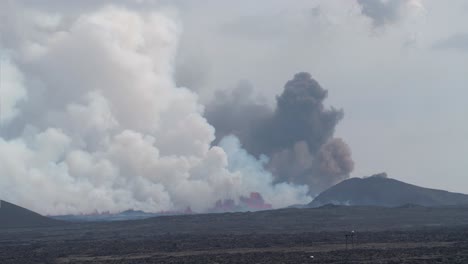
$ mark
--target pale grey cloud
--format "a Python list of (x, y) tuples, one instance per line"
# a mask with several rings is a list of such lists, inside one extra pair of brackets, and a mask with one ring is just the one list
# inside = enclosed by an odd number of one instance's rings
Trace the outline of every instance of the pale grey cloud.
[(414, 14), (415, 11), (420, 11), (424, 8), (423, 4), (421, 0), (356, 0), (361, 7), (361, 11), (363, 15), (371, 19), (374, 26), (379, 27), (395, 23), (401, 19), (404, 19), (404, 16)]
[(382, 26), (386, 24), (395, 22), (400, 16), (400, 9), (405, 0), (391, 0), (387, 1), (379, 0), (358, 0), (358, 2), (362, 7), (362, 14), (370, 18), (375, 26)]
[(436, 42), (433, 46), (434, 49), (448, 49), (462, 51), (468, 51), (468, 33), (464, 33), (466, 34), (457, 34), (445, 39)]

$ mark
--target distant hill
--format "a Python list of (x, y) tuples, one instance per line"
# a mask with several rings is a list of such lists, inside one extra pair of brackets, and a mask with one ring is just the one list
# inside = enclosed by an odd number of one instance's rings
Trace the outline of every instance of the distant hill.
[(311, 207), (319, 207), (327, 204), (346, 205), (370, 205), (391, 207), (417, 205), (424, 206), (468, 205), (468, 195), (440, 190), (425, 188), (410, 184), (387, 177), (386, 173), (380, 173), (367, 178), (353, 178), (346, 180), (331, 187), (320, 194), (308, 205)]
[(66, 223), (61, 221), (56, 220), (45, 217), (27, 209), (21, 207), (5, 201), (0, 200), (0, 229), (7, 228), (14, 228), (37, 227), (43, 227), (60, 225)]

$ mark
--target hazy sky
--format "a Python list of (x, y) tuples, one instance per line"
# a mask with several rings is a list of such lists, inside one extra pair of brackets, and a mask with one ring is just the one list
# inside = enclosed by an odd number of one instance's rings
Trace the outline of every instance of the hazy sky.
[[(186, 83), (199, 91), (203, 100), (208, 101), (214, 89), (231, 89), (239, 79), (249, 80), (260, 94), (272, 102), (290, 76), (297, 71), (309, 71), (329, 93), (328, 104), (345, 110), (345, 117), (338, 127), (337, 134), (345, 139), (351, 147), (356, 166), (352, 176), (365, 176), (385, 170), (391, 177), (420, 185), (468, 193), (468, 108), (467, 104), (468, 86), (468, 0), (389, 1), (387, 6), (374, 6), (378, 0), (360, 1), (361, 7), (357, 1), (332, 0), (314, 1), (266, 1), (180, 1), (180, 15), (184, 28), (179, 58), (183, 73), (190, 73)], [(363, 7), (370, 11), (367, 17)]]
[[(468, 0), (256, 0), (166, 0), (90, 1), (33, 0), (5, 1), (0, 7), (0, 21), (10, 21), (0, 25), (0, 49), (17, 51), (18, 64), (10, 67), (10, 109), (1, 115), (18, 115), (13, 104), (19, 98), (35, 98), (38, 106), (26, 107), (30, 114), (24, 122), (45, 130), (35, 137), (60, 138), (63, 145), (75, 145), (83, 141), (92, 146), (99, 140), (69, 133), (65, 135), (44, 129), (57, 125), (65, 131), (80, 131), (76, 125), (64, 124), (63, 120), (44, 110), (44, 123), (34, 120), (35, 108), (47, 108), (36, 94), (41, 94), (29, 73), (55, 85), (63, 81), (52, 71), (71, 75), (72, 85), (62, 94), (68, 109), (83, 114), (81, 108), (106, 114), (107, 102), (124, 105), (132, 103), (138, 110), (133, 116), (118, 108), (114, 120), (122, 137), (113, 138), (115, 144), (126, 138), (143, 141), (158, 148), (148, 150), (179, 158), (182, 153), (199, 158), (187, 171), (179, 171), (182, 178), (200, 167), (218, 173), (212, 166), (226, 174), (226, 182), (240, 176), (229, 170), (223, 162), (224, 151), (208, 147), (214, 133), (202, 118), (203, 106), (215, 99), (216, 91), (234, 89), (241, 80), (250, 83), (259, 102), (274, 106), (276, 96), (282, 92), (284, 84), (297, 72), (309, 72), (328, 92), (327, 106), (344, 109), (344, 119), (337, 127), (336, 136), (343, 138), (350, 146), (355, 164), (352, 176), (361, 177), (385, 171), (390, 177), (423, 186), (468, 193), (468, 15)], [(148, 197), (134, 197), (146, 183), (136, 182), (127, 203), (113, 206), (104, 199), (102, 205), (119, 210), (137, 204), (165, 200), (168, 208), (174, 204), (182, 208), (192, 201), (183, 189), (165, 191), (160, 185), (162, 196), (154, 198), (148, 186)], [(175, 113), (168, 110), (152, 109), (160, 116), (152, 117), (138, 98), (152, 108), (154, 103), (171, 104), (156, 95), (148, 100), (142, 93), (132, 99), (123, 93), (136, 82), (146, 94), (153, 92), (146, 81), (153, 79), (170, 87), (157, 92), (171, 96)], [(109, 95), (91, 94), (84, 85), (107, 84), (122, 88), (122, 94), (117, 95), (108, 87)], [(139, 124), (141, 115), (150, 120), (166, 117), (172, 130)], [(92, 13), (110, 3), (123, 6), (132, 13), (117, 11), (117, 24), (107, 23), (115, 15), (112, 9)], [(108, 54), (102, 47), (113, 46), (111, 35), (116, 33), (122, 45), (129, 45), (128, 53), (117, 49)], [(193, 126), (202, 132), (193, 134), (190, 129), (179, 132), (183, 126), (177, 119), (196, 116)], [(17, 196), (17, 201), (29, 202), (41, 212), (48, 212), (49, 208), (42, 208), (27, 196), (27, 190)], [(29, 146), (28, 131), (23, 131), (23, 141), (19, 144), (23, 152), (37, 150), (38, 146)], [(213, 195), (200, 202), (200, 208), (206, 207), (221, 191), (215, 183), (208, 186), (213, 189)], [(264, 192), (275, 198), (278, 188), (267, 175), (268, 182)], [(59, 210), (52, 208), (51, 212), (75, 212), (71, 209), (90, 210), (94, 207), (70, 207), (71, 201)], [(113, 34), (96, 37), (89, 26), (97, 21), (103, 31)], [(102, 75), (94, 76), (87, 66), (90, 61), (102, 66)], [(7, 147), (18, 148), (11, 136), (3, 142), (6, 157), (11, 154)], [(63, 169), (62, 153), (56, 157), (54, 173)], [(154, 11), (161, 12), (161, 18), (146, 21), (145, 15)], [(95, 191), (95, 184), (83, 186), (97, 197), (108, 197)], [(95, 109), (83, 102), (88, 95), (97, 101)], [(178, 86), (188, 87), (187, 94), (171, 87), (173, 78)], [(104, 149), (105, 162), (114, 162), (110, 149)], [(0, 186), (6, 190), (18, 183), (14, 178)], [(115, 129), (105, 127), (103, 137), (114, 136)], [(108, 173), (114, 177), (118, 173), (119, 161), (115, 161), (116, 170)], [(45, 15), (31, 15), (30, 10), (43, 11)], [(291, 185), (291, 190), (303, 195), (303, 190)], [(219, 156), (214, 167), (210, 155)], [(189, 181), (185, 188), (200, 187)], [(126, 124), (139, 133), (128, 133)], [(90, 160), (98, 159), (95, 152), (90, 152)], [(258, 161), (248, 156), (247, 161), (258, 165)], [(135, 20), (127, 26), (126, 15)], [(84, 52), (69, 55), (70, 49)], [(75, 74), (76, 69), (83, 70), (83, 76)], [(95, 120), (95, 126), (102, 126), (101, 120)], [(140, 42), (144, 42), (144, 51), (139, 49)], [(304, 201), (302, 196), (290, 202)], [(149, 51), (147, 59), (139, 56)], [(15, 131), (14, 121), (8, 129)], [(83, 98), (72, 98), (75, 92)], [(82, 37), (89, 37), (91, 41), (83, 41)], [(53, 181), (60, 188), (61, 181)], [(66, 64), (70, 58), (75, 64)], [(28, 59), (36, 64), (28, 65)], [(57, 179), (66, 179), (58, 174)]]

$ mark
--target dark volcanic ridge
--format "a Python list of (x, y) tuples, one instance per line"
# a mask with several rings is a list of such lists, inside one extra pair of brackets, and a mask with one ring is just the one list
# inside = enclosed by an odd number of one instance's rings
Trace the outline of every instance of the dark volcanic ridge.
[(331, 187), (316, 197), (309, 205), (311, 207), (317, 207), (329, 204), (339, 205), (362, 206), (374, 206), (393, 207), (414, 205), (415, 206), (426, 206), (431, 207), (455, 205), (468, 205), (468, 195), (459, 193), (454, 193), (442, 190), (425, 188), (388, 178), (386, 173), (382, 173), (365, 178), (352, 178), (341, 182)]
[(5, 201), (0, 200), (0, 229), (5, 228), (18, 228), (41, 227), (48, 227), (62, 225), (66, 223), (64, 222), (46, 217), (29, 210)]

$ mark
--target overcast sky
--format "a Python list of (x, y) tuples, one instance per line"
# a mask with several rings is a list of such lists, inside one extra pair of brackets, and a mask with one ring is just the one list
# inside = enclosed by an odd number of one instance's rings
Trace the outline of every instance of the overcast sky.
[[(468, 15), (468, 0), (391, 0), (382, 2), (378, 0), (300, 0), (291, 1), (277, 0), (240, 1), (206, 0), (142, 1), (113, 1), (142, 11), (166, 8), (180, 23), (183, 29), (177, 54), (175, 75), (177, 83), (197, 92), (202, 103), (208, 104), (216, 91), (234, 88), (239, 81), (246, 80), (251, 83), (258, 98), (272, 105), (286, 82), (297, 72), (308, 71), (328, 92), (327, 105), (345, 109), (345, 119), (338, 125), (337, 136), (342, 137), (351, 147), (356, 168), (351, 176), (361, 177), (385, 171), (390, 177), (428, 187), (468, 193)], [(71, 1), (43, 0), (45, 1), (22, 1), (43, 10), (76, 13), (96, 7), (95, 1)]]
[(468, 101), (468, 0), (389, 1), (387, 5), (377, 5), (378, 0), (360, 1), (329, 0), (317, 1), (180, 1), (180, 15), (184, 28), (179, 56), (180, 79), (197, 91), (206, 102), (216, 89), (231, 89), (239, 79), (249, 80), (260, 94), (272, 103), (284, 84), (296, 71), (309, 71), (329, 93), (328, 104), (345, 110), (345, 118), (338, 126), (337, 134), (351, 146), (355, 163), (354, 176), (360, 177), (384, 171), (391, 177), (424, 186), (468, 193)]

